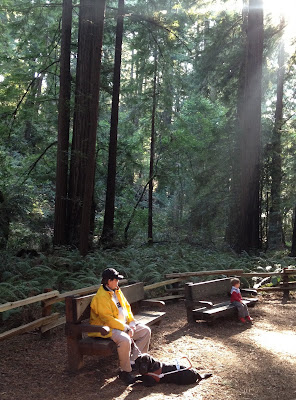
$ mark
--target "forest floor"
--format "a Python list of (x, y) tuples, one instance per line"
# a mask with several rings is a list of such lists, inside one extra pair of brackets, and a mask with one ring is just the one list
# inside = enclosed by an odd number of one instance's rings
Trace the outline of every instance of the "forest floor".
[(235, 321), (218, 321), (212, 328), (203, 322), (187, 324), (185, 309), (183, 301), (167, 305), (167, 314), (161, 325), (153, 328), (151, 347), (151, 354), (162, 361), (172, 361), (185, 355), (191, 359), (193, 366), (201, 372), (211, 372), (214, 376), (196, 385), (182, 386), (162, 384), (147, 389), (140, 382), (126, 388), (117, 376), (117, 357), (101, 359), (86, 356), (84, 368), (76, 375), (72, 375), (67, 372), (66, 365), (67, 356), (66, 343), (62, 328), (56, 329), (48, 339), (40, 339), (39, 333), (29, 333), (0, 343), (1, 362), (0, 367), (0, 400), (78, 400), (113, 399), (128, 400), (145, 399), (158, 400), (162, 399), (229, 400), (244, 399), (277, 400), (281, 399), (296, 400), (296, 295), (286, 305), (282, 304), (280, 295), (259, 295), (259, 302), (254, 309), (250, 309), (255, 324), (245, 326)]

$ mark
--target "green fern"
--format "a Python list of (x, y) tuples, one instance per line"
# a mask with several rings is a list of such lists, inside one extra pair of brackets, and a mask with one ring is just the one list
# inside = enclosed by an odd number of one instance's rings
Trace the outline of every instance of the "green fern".
[[(269, 256), (261, 255), (257, 257), (251, 257), (245, 253), (238, 256), (228, 253), (219, 252), (213, 249), (203, 249), (189, 245), (173, 244), (175, 245), (160, 246), (156, 245), (152, 247), (144, 246), (139, 247), (131, 246), (118, 250), (98, 251), (90, 254), (86, 257), (81, 257), (78, 251), (70, 251), (62, 249), (47, 257), (42, 255), (36, 260), (18, 258), (7, 252), (1, 255), (0, 274), (2, 280), (0, 284), (1, 302), (14, 301), (36, 294), (42, 293), (45, 288), (57, 289), (61, 292), (72, 290), (100, 283), (102, 271), (107, 267), (117, 268), (129, 281), (143, 281), (148, 284), (165, 280), (165, 274), (181, 272), (222, 269), (242, 269), (246, 271), (264, 271), (270, 266), (274, 271), (291, 265), (291, 259), (284, 254), (274, 253)], [(163, 289), (158, 289), (156, 293), (160, 294)], [(251, 286), (254, 280), (248, 280)], [(197, 280), (209, 278), (205, 277)]]

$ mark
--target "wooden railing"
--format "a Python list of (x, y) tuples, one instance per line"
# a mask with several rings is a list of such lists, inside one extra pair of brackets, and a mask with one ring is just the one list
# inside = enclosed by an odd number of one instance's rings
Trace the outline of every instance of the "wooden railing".
[[(41, 302), (42, 312), (42, 317), (34, 321), (2, 333), (0, 335), (0, 341), (4, 340), (22, 333), (28, 332), (33, 330), (39, 328), (42, 335), (43, 335), (51, 329), (65, 323), (65, 316), (61, 316), (60, 313), (52, 313), (52, 305), (58, 302), (63, 302), (67, 296), (76, 295), (84, 295), (94, 293), (99, 289), (100, 284), (62, 293), (56, 290), (47, 290), (42, 294), (13, 302), (8, 302), (0, 305), (0, 313), (6, 311), (39, 302)], [(128, 280), (122, 280), (120, 284), (126, 284)]]
[(289, 282), (289, 275), (296, 275), (296, 269), (285, 268), (278, 272), (245, 272), (241, 269), (204, 271), (193, 272), (177, 273), (166, 274), (165, 277), (172, 279), (187, 279), (191, 277), (218, 275), (235, 276), (248, 278), (255, 277), (269, 277), (276, 276), (281, 277), (281, 281), (279, 286), (269, 287), (260, 287), (255, 290), (260, 291), (264, 291), (268, 292), (283, 291), (283, 300), (284, 302), (288, 300), (290, 295), (290, 291), (296, 291), (296, 282)]
[[(31, 304), (41, 302), (42, 312), (42, 317), (34, 321), (10, 330), (0, 334), (0, 341), (39, 328), (42, 336), (51, 329), (65, 323), (65, 317), (58, 313), (52, 313), (52, 305), (58, 302), (63, 302), (67, 296), (78, 295), (85, 295), (95, 293), (98, 289), (100, 284), (62, 293), (56, 290), (51, 290), (47, 289), (45, 293), (34, 296), (21, 300), (0, 304), (0, 313), (6, 311)], [(289, 292), (296, 289), (296, 282), (289, 282), (289, 275), (296, 275), (296, 269), (285, 268), (280, 272), (257, 272), (247, 273), (239, 269), (205, 271), (178, 273), (174, 273), (165, 275), (167, 280), (144, 286), (145, 292), (165, 286), (171, 285), (173, 288), (167, 289), (167, 295), (163, 297), (158, 297), (157, 300), (166, 300), (184, 298), (184, 289), (178, 285), (191, 277), (219, 275), (246, 277), (263, 277), (280, 276), (282, 281), (279, 286), (273, 287), (264, 287), (256, 289), (259, 291), (283, 291), (283, 300), (286, 301), (289, 299)], [(127, 280), (122, 280), (121, 285), (127, 284)]]

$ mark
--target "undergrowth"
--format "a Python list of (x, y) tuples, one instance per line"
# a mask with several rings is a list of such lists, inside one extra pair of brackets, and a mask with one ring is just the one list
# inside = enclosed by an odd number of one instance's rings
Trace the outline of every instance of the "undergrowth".
[[(112, 267), (120, 271), (130, 282), (137, 281), (142, 281), (149, 284), (165, 280), (165, 274), (177, 272), (200, 271), (205, 270), (242, 269), (246, 271), (266, 271), (289, 266), (294, 263), (294, 259), (282, 253), (274, 253), (269, 256), (264, 255), (251, 257), (247, 254), (238, 255), (228, 252), (222, 252), (211, 249), (204, 249), (189, 245), (160, 245), (135, 247), (131, 246), (120, 250), (107, 250), (94, 252), (85, 257), (81, 257), (79, 253), (74, 251), (60, 250), (50, 255), (44, 255), (34, 258), (20, 258), (7, 252), (1, 252), (0, 257), (0, 303), (11, 302), (42, 293), (46, 287), (63, 292), (99, 284), (102, 271), (108, 267)], [(3, 320), (7, 319), (16, 310), (11, 310), (2, 314)], [(152, 294), (160, 294), (162, 287)], [(244, 282), (252, 286), (253, 282)], [(200, 279), (209, 279), (205, 277)]]

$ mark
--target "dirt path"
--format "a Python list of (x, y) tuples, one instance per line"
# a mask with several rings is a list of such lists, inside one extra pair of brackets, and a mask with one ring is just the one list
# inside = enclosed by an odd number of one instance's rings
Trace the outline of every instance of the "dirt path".
[(62, 329), (54, 331), (50, 339), (41, 340), (38, 334), (27, 334), (0, 343), (1, 362), (0, 367), (0, 400), (80, 400), (109, 399), (132, 400), (141, 399), (158, 400), (162, 399), (229, 400), (257, 400), (296, 400), (296, 298), (292, 299), (288, 304), (282, 306), (280, 297), (272, 296), (260, 297), (260, 303), (251, 311), (254, 318), (254, 325), (247, 328), (234, 321), (220, 321), (212, 328), (203, 323), (187, 324), (183, 301), (168, 305), (166, 318), (162, 325), (153, 329), (153, 336), (151, 346), (151, 355), (163, 361), (172, 361), (183, 356), (189, 356), (194, 366), (202, 372), (213, 372), (213, 377), (196, 385), (179, 387), (174, 385), (160, 384), (152, 388), (145, 388), (140, 383), (126, 388), (116, 377), (117, 358), (99, 359), (92, 357), (86, 358), (84, 367), (78, 375), (72, 377), (66, 370), (66, 344)]

